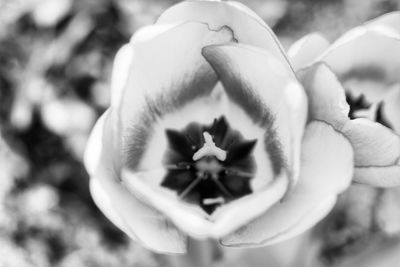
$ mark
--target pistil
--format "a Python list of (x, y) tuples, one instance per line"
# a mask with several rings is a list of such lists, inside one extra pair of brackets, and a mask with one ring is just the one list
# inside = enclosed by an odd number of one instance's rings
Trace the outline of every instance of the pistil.
[(212, 139), (212, 137), (206, 130), (203, 134), (205, 142), (203, 146), (193, 155), (193, 160), (196, 161), (206, 156), (214, 156), (218, 159), (222, 161), (226, 160), (227, 153), (226, 151), (216, 146)]

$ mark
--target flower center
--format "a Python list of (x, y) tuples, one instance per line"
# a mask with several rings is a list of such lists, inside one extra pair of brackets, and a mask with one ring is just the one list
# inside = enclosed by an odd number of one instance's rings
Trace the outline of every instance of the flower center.
[(199, 205), (206, 213), (211, 214), (217, 208), (225, 203), (229, 202), (251, 193), (250, 182), (254, 175), (256, 167), (252, 152), (257, 140), (245, 140), (239, 132), (231, 128), (223, 116), (214, 120), (214, 123), (210, 125), (202, 125), (198, 123), (191, 123), (181, 130), (174, 130), (170, 129), (166, 130), (166, 134), (169, 146), (164, 156), (164, 163), (168, 171), (161, 184), (163, 186), (177, 192), (178, 196), (183, 200), (190, 203)]
[(363, 94), (357, 97), (352, 96), (349, 92), (346, 95), (346, 100), (350, 107), (349, 117), (352, 119), (359, 118), (366, 118), (377, 122), (389, 128), (393, 127), (384, 114), (383, 110), (385, 102), (381, 101), (377, 103), (373, 103), (369, 102)]

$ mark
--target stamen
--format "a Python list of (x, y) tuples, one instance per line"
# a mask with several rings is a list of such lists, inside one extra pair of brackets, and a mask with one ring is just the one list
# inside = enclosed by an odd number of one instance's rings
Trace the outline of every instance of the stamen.
[(212, 181), (214, 181), (217, 186), (221, 191), (223, 193), (227, 196), (232, 198), (233, 196), (225, 186), (217, 179), (213, 178)]
[(225, 160), (227, 156), (227, 152), (224, 150), (216, 146), (212, 139), (212, 137), (208, 132), (204, 132), (203, 134), (205, 141), (203, 147), (198, 150), (193, 156), (193, 160), (196, 161), (206, 156), (215, 156), (218, 160), (223, 161)]
[(187, 140), (191, 143), (191, 146), (192, 150), (196, 149), (196, 143), (191, 137), (189, 134), (186, 134), (185, 136)]
[(176, 164), (164, 164), (164, 167), (169, 170), (188, 170), (194, 165), (191, 163), (184, 162), (180, 162)]
[(224, 170), (227, 176), (228, 175), (234, 175), (245, 178), (252, 178), (254, 175), (254, 173), (246, 172), (241, 171), (228, 168), (224, 168)]
[(201, 177), (199, 177), (194, 180), (194, 181), (190, 183), (188, 187), (181, 193), (179, 195), (180, 198), (183, 198), (194, 189), (203, 178)]

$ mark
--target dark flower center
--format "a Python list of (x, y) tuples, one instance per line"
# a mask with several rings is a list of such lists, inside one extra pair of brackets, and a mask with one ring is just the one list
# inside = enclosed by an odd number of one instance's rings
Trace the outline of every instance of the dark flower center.
[(257, 140), (245, 140), (239, 132), (231, 128), (223, 116), (213, 121), (215, 122), (210, 125), (202, 125), (198, 123), (191, 123), (181, 130), (174, 130), (170, 129), (166, 130), (166, 134), (169, 144), (169, 146), (164, 156), (164, 163), (168, 171), (161, 184), (163, 186), (177, 192), (178, 196), (189, 203), (196, 204), (209, 214), (213, 213), (217, 207), (251, 193), (250, 181), (254, 177), (256, 166), (252, 152)]
[[(383, 110), (384, 108), (384, 102), (382, 101), (376, 104), (371, 103), (367, 100), (363, 94), (357, 97), (352, 96), (350, 93), (346, 93), (346, 100), (350, 107), (349, 118), (353, 119), (363, 117), (368, 117), (385, 126), (389, 128), (393, 128), (391, 124), (386, 117)], [(366, 115), (361, 115), (364, 113)]]

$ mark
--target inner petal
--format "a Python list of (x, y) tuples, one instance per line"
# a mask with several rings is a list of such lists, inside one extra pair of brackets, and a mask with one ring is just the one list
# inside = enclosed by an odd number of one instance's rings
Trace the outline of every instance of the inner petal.
[(252, 193), (250, 183), (256, 172), (256, 166), (254, 156), (252, 152), (256, 144), (257, 140), (245, 140), (239, 131), (232, 128), (228, 123), (225, 117), (221, 116), (208, 125), (192, 122), (182, 130), (167, 129), (166, 134), (168, 142), (168, 148), (164, 155), (164, 163), (168, 170), (160, 186), (168, 188), (176, 192), (179, 197), (186, 202), (200, 206), (206, 213), (211, 214), (220, 206), (231, 201)]

